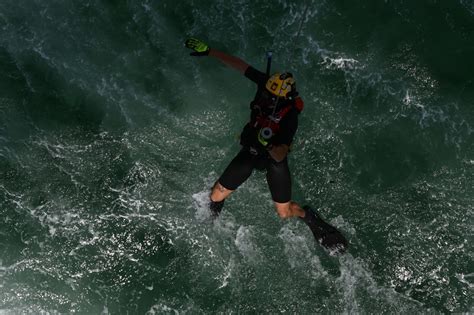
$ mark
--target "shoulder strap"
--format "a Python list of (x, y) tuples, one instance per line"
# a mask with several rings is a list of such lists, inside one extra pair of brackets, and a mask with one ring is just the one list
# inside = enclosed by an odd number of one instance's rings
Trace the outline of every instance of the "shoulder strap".
[(279, 113), (280, 120), (283, 119), (283, 118), (292, 108), (293, 107), (297, 110), (298, 114), (302, 111), (304, 107), (304, 103), (302, 99), (300, 97), (296, 97), (298, 98), (295, 98), (293, 104), (291, 104), (282, 109)]
[(280, 122), (292, 108), (292, 106), (290, 105), (288, 105), (279, 112), (278, 115), (280, 119)]

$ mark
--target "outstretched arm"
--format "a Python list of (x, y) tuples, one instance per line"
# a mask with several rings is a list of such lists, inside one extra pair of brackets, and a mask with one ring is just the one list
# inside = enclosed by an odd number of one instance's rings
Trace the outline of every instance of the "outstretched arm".
[(237, 70), (243, 74), (244, 74), (249, 66), (246, 62), (237, 57), (229, 55), (223, 52), (216, 49), (212, 49), (205, 43), (197, 39), (193, 38), (186, 39), (185, 46), (195, 51), (190, 54), (193, 56), (210, 56), (214, 57), (218, 59), (226, 65)]
[(210, 49), (209, 51), (209, 55), (218, 59), (223, 63), (228, 66), (237, 70), (243, 74), (244, 74), (247, 69), (250, 66), (246, 62), (239, 58), (231, 55), (229, 55), (221, 51), (214, 49)]

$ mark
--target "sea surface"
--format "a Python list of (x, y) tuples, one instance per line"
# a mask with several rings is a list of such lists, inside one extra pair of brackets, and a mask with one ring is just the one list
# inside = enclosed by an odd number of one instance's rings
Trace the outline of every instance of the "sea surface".
[[(208, 0), (113, 0), (2, 0), (0, 10), (0, 314), (281, 314), (348, 313), (401, 314), (474, 312), (474, 0), (315, 0), (293, 1)], [(332, 256), (316, 244), (308, 228), (298, 219), (280, 220), (274, 209), (263, 172), (257, 172), (227, 200), (221, 217), (213, 224), (206, 209), (210, 187), (239, 150), (237, 136), (249, 117), (249, 103), (255, 92), (255, 84), (211, 57), (191, 57), (183, 42), (190, 36), (200, 38), (215, 48), (239, 57), (264, 72), (266, 51), (273, 51), (272, 71), (292, 71), (305, 104), (289, 161), (293, 180), (293, 200), (310, 205), (345, 234), (351, 245), (346, 255)]]

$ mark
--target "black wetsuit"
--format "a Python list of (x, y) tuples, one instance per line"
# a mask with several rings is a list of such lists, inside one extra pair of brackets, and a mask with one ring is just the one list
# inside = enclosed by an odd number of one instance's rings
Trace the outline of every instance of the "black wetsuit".
[[(265, 148), (258, 140), (258, 135), (260, 128), (255, 128), (252, 123), (260, 112), (265, 106), (254, 106), (265, 102), (264, 94), (266, 89), (265, 85), (268, 79), (267, 75), (250, 66), (245, 72), (245, 76), (257, 84), (257, 92), (254, 99), (251, 103), (251, 113), (250, 122), (246, 124), (241, 134), (240, 141), (242, 149), (231, 162), (219, 179), (219, 183), (227, 189), (234, 190), (238, 188), (251, 174), (254, 169), (266, 170), (267, 181), (273, 200), (280, 203), (285, 203), (291, 200), (291, 180), (287, 158), (280, 162), (275, 161), (269, 154)], [(278, 145), (285, 144), (290, 146), (292, 142), (298, 126), (298, 111), (293, 106), (281, 120), (279, 124), (279, 131), (268, 141), (273, 145)], [(288, 105), (280, 102), (279, 107), (281, 108)]]

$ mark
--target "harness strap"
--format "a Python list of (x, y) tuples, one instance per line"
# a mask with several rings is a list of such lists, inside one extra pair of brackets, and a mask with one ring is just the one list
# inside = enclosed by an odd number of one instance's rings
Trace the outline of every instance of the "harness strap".
[(303, 100), (299, 97), (295, 98), (295, 99), (293, 104), (288, 105), (281, 110), (276, 116), (272, 115), (268, 116), (258, 115), (253, 123), (254, 128), (261, 127), (270, 127), (274, 132), (278, 131), (280, 122), (288, 113), (293, 107), (300, 113), (304, 109), (304, 104)]

